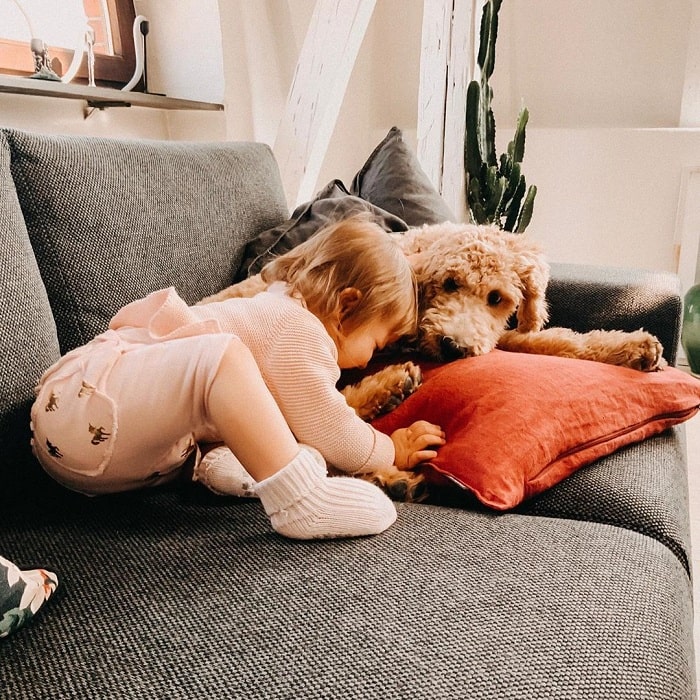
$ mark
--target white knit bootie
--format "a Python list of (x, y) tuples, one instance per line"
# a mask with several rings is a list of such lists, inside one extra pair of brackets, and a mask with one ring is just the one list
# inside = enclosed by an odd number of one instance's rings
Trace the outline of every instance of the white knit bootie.
[(256, 483), (233, 453), (225, 445), (209, 451), (201, 460), (194, 470), (192, 480), (200, 482), (213, 492), (219, 495), (227, 495), (250, 498), (256, 497), (255, 488)]
[(368, 482), (350, 477), (328, 477), (325, 460), (315, 449), (301, 444), (299, 453), (286, 467), (256, 485), (256, 491), (271, 521), (273, 529), (281, 535), (295, 539), (313, 539), (363, 536), (377, 534), (385, 530), (395, 522), (397, 515), (393, 502), (379, 488)]

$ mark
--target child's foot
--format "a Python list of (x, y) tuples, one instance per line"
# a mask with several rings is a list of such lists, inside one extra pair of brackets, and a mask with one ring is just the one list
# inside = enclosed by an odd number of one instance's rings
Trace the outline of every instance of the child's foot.
[(217, 495), (226, 495), (250, 498), (256, 497), (255, 488), (256, 483), (233, 453), (225, 445), (209, 451), (201, 460), (194, 470), (191, 480), (200, 482)]
[(387, 529), (396, 519), (396, 511), (392, 502), (379, 488), (368, 482), (350, 477), (328, 477), (325, 462), (320, 454), (312, 448), (302, 445), (298, 454), (287, 466), (272, 476), (258, 483), (256, 490), (276, 532), (292, 539), (314, 539), (363, 536), (377, 534)]

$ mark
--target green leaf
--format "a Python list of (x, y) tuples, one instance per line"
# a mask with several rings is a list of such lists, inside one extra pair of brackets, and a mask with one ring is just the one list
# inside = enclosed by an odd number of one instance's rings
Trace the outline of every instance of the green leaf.
[(526, 185), (525, 178), (521, 175), (511, 201), (508, 206), (505, 212), (506, 216), (506, 221), (502, 228), (507, 231), (513, 232), (516, 226), (521, 202), (525, 193)]
[(519, 113), (513, 145), (513, 160), (516, 162), (522, 162), (525, 150), (525, 131), (529, 116), (528, 108), (523, 108)]
[(471, 81), (468, 87), (467, 93), (466, 114), (465, 147), (465, 169), (470, 178), (478, 176), (482, 163), (482, 157), (479, 144), (479, 136), (478, 117), (480, 97), (480, 87), (478, 81)]
[(534, 207), (534, 202), (537, 191), (536, 186), (532, 185), (529, 189), (522, 208), (517, 224), (516, 233), (523, 233), (531, 221)]

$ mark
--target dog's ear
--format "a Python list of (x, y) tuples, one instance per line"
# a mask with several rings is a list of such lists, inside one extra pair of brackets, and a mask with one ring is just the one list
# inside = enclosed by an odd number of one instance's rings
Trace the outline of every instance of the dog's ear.
[(509, 234), (509, 246), (515, 255), (515, 269), (520, 279), (523, 299), (517, 310), (516, 315), (518, 323), (517, 328), (519, 332), (527, 332), (540, 330), (548, 320), (548, 310), (545, 296), (549, 275), (549, 267), (539, 247), (531, 241), (525, 239), (523, 234)]

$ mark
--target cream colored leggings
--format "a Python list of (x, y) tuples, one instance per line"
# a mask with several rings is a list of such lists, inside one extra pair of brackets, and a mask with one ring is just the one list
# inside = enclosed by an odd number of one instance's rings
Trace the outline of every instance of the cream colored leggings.
[(199, 460), (198, 442), (214, 442), (220, 439), (208, 418), (207, 401), (211, 383), (216, 375), (223, 355), (234, 336), (227, 334), (198, 335), (148, 344), (126, 343), (115, 331), (108, 331), (97, 339), (65, 356), (43, 376), (31, 414), (34, 452), (44, 469), (55, 479), (68, 488), (92, 495), (131, 490), (160, 484), (173, 479), (193, 452)]

